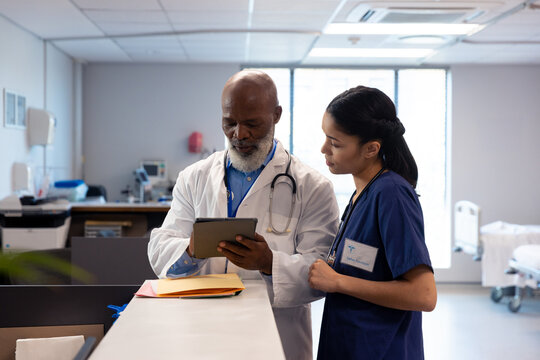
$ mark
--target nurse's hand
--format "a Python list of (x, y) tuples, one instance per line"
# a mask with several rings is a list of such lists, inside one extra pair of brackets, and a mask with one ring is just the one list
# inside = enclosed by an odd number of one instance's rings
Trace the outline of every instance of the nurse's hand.
[(324, 261), (318, 258), (310, 267), (309, 278), (309, 283), (312, 288), (326, 292), (331, 293), (337, 291), (338, 287), (337, 285), (340, 275), (335, 271)]
[(233, 242), (225, 241), (220, 242), (217, 250), (222, 253), (234, 264), (242, 268), (249, 270), (258, 270), (268, 275), (272, 275), (272, 266), (273, 254), (264, 238), (256, 232), (254, 239), (252, 239), (239, 235), (236, 236), (236, 240), (239, 244)]

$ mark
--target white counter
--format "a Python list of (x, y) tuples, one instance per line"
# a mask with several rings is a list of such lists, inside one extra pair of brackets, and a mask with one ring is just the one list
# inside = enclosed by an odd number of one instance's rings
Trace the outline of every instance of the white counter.
[(262, 281), (249, 280), (244, 282), (246, 288), (239, 296), (211, 299), (136, 298), (132, 300), (92, 354), (89, 360), (132, 359), (236, 359), (285, 359), (265, 285)]

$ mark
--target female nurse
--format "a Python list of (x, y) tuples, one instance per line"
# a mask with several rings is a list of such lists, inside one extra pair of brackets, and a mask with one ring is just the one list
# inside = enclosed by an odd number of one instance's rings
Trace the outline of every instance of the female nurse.
[(331, 172), (335, 174), (352, 174), (356, 189), (343, 215), (340, 228), (326, 260), (317, 260), (310, 268), (309, 280), (311, 287), (327, 292), (319, 341), (318, 359), (414, 359), (423, 359), (422, 311), (432, 311), (436, 303), (436, 287), (428, 251), (425, 242), (422, 210), (415, 190), (418, 174), (416, 163), (403, 137), (405, 130), (397, 116), (394, 104), (384, 93), (377, 89), (359, 86), (342, 93), (330, 102), (323, 117), (322, 126), (326, 139), (321, 151)]

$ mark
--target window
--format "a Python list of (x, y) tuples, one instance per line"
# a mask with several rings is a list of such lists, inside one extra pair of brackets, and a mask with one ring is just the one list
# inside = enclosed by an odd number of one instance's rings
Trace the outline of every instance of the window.
[[(419, 170), (419, 179), (417, 188), (424, 213), (426, 242), (429, 248), (433, 267), (446, 268), (450, 266), (450, 221), (447, 191), (446, 162), (447, 147), (446, 136), (447, 74), (445, 69), (330, 69), (316, 68), (278, 69), (262, 69), (275, 80), (283, 112), (282, 118), (276, 129), (276, 137), (301, 160), (319, 171), (333, 182), (340, 210), (343, 211), (354, 189), (354, 185), (351, 176), (330, 174), (320, 150), (325, 137), (321, 129), (322, 116), (328, 103), (341, 92), (358, 85), (375, 87), (386, 93), (396, 104), (398, 116), (406, 128), (405, 138), (417, 163)], [(293, 103), (292, 116), (289, 110), (291, 98)]]
[(333, 98), (342, 92), (350, 88), (361, 84), (372, 87), (376, 87), (385, 92), (390, 98), (394, 98), (394, 70), (348, 70), (326, 69), (297, 69), (295, 72), (293, 142), (293, 153), (303, 161), (319, 171), (333, 182), (340, 211), (343, 212), (354, 189), (353, 181), (351, 176), (331, 174), (320, 151), (324, 140), (324, 135), (321, 128), (322, 118), (326, 107)]
[(451, 249), (449, 208), (447, 202), (446, 157), (447, 146), (446, 139), (446, 71), (439, 69), (409, 69), (397, 71), (397, 80), (398, 88), (398, 116), (404, 124), (406, 129), (405, 138), (417, 163), (419, 171), (419, 176), (417, 188), (424, 215), (426, 242), (430, 252), (430, 256), (434, 267), (443, 268), (450, 267)]

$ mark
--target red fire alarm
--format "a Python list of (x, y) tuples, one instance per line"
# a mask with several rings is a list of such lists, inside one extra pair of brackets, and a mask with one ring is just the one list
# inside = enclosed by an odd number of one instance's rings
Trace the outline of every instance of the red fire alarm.
[(202, 133), (198, 132), (194, 132), (189, 136), (188, 147), (189, 152), (194, 153), (200, 153), (202, 149)]

